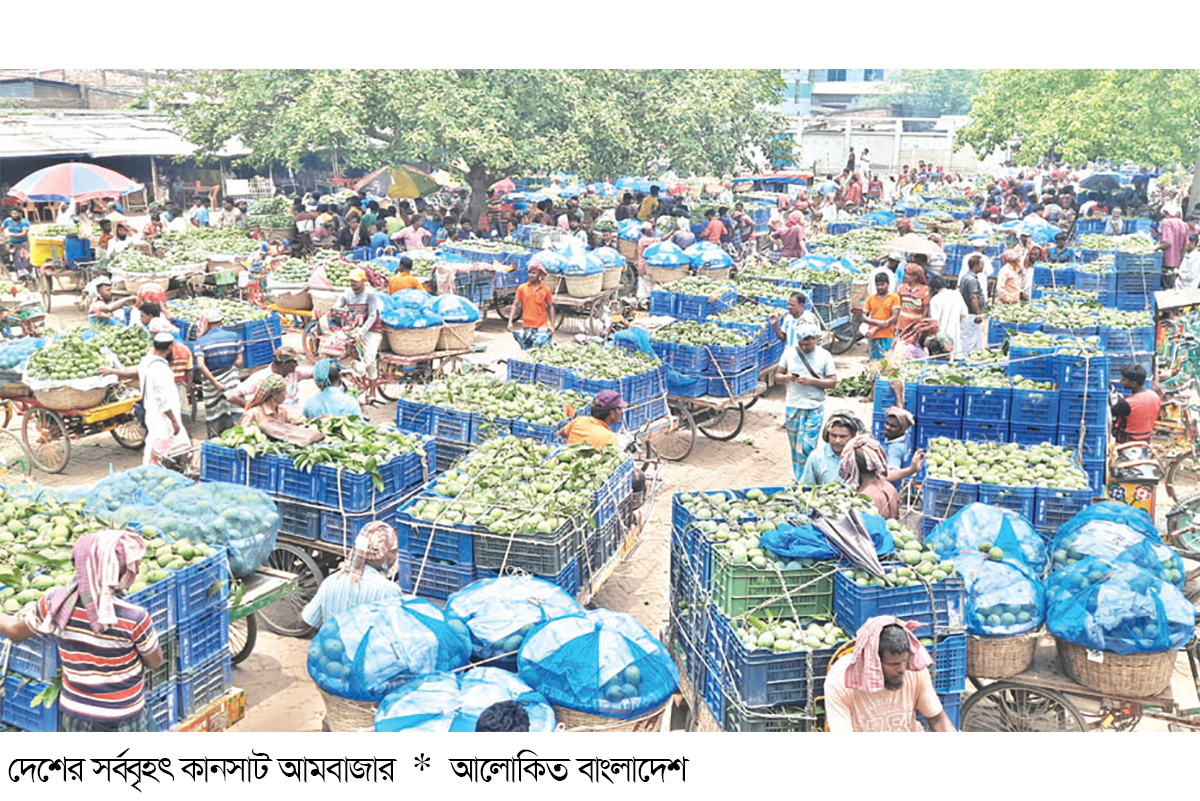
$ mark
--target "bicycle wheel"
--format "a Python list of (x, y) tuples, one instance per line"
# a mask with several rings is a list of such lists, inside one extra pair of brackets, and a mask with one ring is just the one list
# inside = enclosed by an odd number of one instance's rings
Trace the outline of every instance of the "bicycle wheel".
[(282, 636), (305, 637), (313, 633), (314, 629), (304, 622), (300, 615), (301, 611), (315, 596), (324, 575), (320, 567), (307, 550), (289, 543), (278, 543), (268, 558), (267, 566), (285, 572), (298, 575), (298, 588), (286, 597), (259, 610), (264, 625), (271, 631)]
[(1197, 460), (1194, 452), (1184, 452), (1176, 457), (1171, 463), (1166, 473), (1167, 491), (1170, 499), (1176, 502), (1185, 497), (1200, 491), (1200, 464)]
[(16, 435), (6, 430), (0, 430), (0, 484), (11, 486), (20, 483), (28, 478), (31, 473), (31, 460), (28, 450)]
[(22, 437), (34, 464), (42, 470), (49, 473), (60, 473), (68, 463), (70, 455), (70, 434), (62, 417), (57, 413), (39, 406), (33, 406), (26, 411), (22, 425)]
[(706, 408), (698, 409), (692, 413), (694, 421), (700, 432), (710, 439), (718, 441), (730, 441), (739, 435), (743, 429), (745, 418), (745, 412), (743, 404), (739, 404), (735, 407), (719, 410)]
[(1068, 698), (1056, 692), (1028, 687), (1001, 681), (971, 695), (963, 704), (960, 729), (964, 732), (1084, 732), (1088, 730), (1081, 713)]
[(696, 439), (696, 428), (694, 420), (689, 410), (682, 405), (672, 401), (669, 405), (669, 411), (676, 423), (676, 429), (647, 441), (648, 448), (663, 459), (670, 461), (681, 461), (687, 458), (693, 450)]
[(44, 310), (48, 315), (51, 311), (52, 291), (52, 279), (50, 275), (43, 273), (40, 268), (34, 268), (36, 271), (36, 289), (41, 295)]
[(5, 399), (0, 404), (0, 429), (7, 429), (10, 424), (16, 415), (15, 406), (11, 400)]
[(395, 371), (389, 366), (386, 367), (381, 364), (379, 371), (379, 376), (376, 387), (380, 395), (385, 399), (392, 402), (398, 401), (403, 396), (403, 390), (406, 385), (402, 380), (398, 378)]
[(250, 655), (256, 643), (257, 631), (257, 618), (255, 612), (230, 623), (230, 644), (231, 660), (234, 665), (241, 663)]

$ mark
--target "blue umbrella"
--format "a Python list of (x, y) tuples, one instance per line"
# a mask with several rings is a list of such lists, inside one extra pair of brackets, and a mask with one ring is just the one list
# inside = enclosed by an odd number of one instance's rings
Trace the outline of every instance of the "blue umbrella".
[(660, 242), (648, 247), (645, 251), (644, 256), (647, 263), (657, 267), (674, 267), (689, 266), (692, 262), (682, 249), (670, 242)]

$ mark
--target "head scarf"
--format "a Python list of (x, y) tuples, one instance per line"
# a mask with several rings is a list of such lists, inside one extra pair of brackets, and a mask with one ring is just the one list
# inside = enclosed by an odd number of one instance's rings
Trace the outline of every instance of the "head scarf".
[(931, 233), (928, 237), (929, 240), (936, 243), (939, 247), (943, 247), (943, 239), (941, 235), (937, 233)]
[(855, 646), (845, 673), (845, 684), (848, 689), (870, 692), (879, 692), (886, 689), (878, 649), (881, 630), (890, 625), (900, 625), (908, 634), (910, 648), (908, 669), (914, 671), (926, 669), (932, 664), (932, 659), (912, 632), (923, 625), (917, 621), (903, 621), (895, 617), (886, 615), (869, 618), (856, 633)]
[(161, 313), (168, 321), (172, 319), (167, 310), (167, 296), (165, 291), (162, 286), (156, 283), (151, 282), (142, 285), (137, 294), (137, 298), (136, 305), (140, 306), (143, 302), (150, 301), (158, 303), (161, 309)]
[(866, 470), (874, 473), (881, 478), (887, 478), (887, 457), (886, 452), (881, 444), (868, 434), (858, 434), (843, 448), (838, 473), (839, 477), (846, 481), (847, 485), (854, 488), (858, 487), (860, 482), (859, 468), (855, 456), (855, 450), (860, 449), (863, 453)]
[(114, 602), (117, 592), (128, 589), (137, 578), (136, 566), (146, 552), (145, 542), (138, 534), (126, 530), (104, 529), (81, 538), (72, 549), (71, 556), (76, 574), (66, 586), (55, 590), (48, 596), (48, 611), (39, 627), (40, 633), (52, 634), (63, 631), (68, 624), (74, 609), (80, 601), (84, 604), (91, 629), (98, 634), (118, 623)]
[(538, 276), (544, 279), (549, 275), (545, 267), (541, 264), (535, 262), (530, 265), (529, 272), (530, 277)]
[(780, 211), (786, 208), (788, 204), (788, 200), (784, 195), (778, 198), (777, 206)]
[(1020, 261), (1020, 255), (1018, 251), (1014, 249), (1007, 249), (1002, 254), (1002, 263), (1010, 263), (1014, 265), (1018, 265)]
[(330, 384), (329, 375), (333, 360), (328, 358), (325, 358), (318, 361), (314, 367), (314, 371), (313, 378), (319, 389), (326, 389)]
[(938, 324), (936, 320), (932, 318), (921, 318), (912, 323), (899, 332), (900, 338), (909, 343), (917, 342), (924, 336), (936, 335), (938, 331)]
[(926, 284), (926, 276), (924, 267), (914, 262), (909, 262), (905, 268), (905, 275), (906, 283), (909, 276), (914, 277), (919, 284)]
[(787, 225), (790, 227), (799, 225), (803, 223), (803, 215), (798, 211), (793, 211), (787, 215)]
[(927, 339), (925, 347), (928, 350), (930, 343), (935, 341), (941, 344), (943, 348), (943, 352), (949, 354), (953, 353), (954, 349), (954, 342), (953, 338), (945, 334), (938, 334)]
[(253, 397), (247, 406), (247, 410), (262, 405), (277, 395), (285, 395), (287, 389), (286, 380), (277, 374), (270, 371), (259, 385)]
[(912, 414), (906, 410), (898, 406), (891, 406), (886, 411), (886, 417), (895, 417), (902, 427), (906, 431), (915, 424), (915, 420)]
[(398, 549), (398, 540), (396, 531), (392, 526), (382, 521), (373, 521), (365, 526), (356, 537), (351, 555), (344, 564), (344, 568), (349, 575), (352, 585), (360, 582), (364, 567), (367, 562), (377, 562), (382, 560), (393, 550)]

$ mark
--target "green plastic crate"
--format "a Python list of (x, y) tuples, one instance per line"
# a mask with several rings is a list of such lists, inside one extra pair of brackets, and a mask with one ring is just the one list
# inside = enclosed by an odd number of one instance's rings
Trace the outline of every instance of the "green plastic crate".
[(792, 707), (766, 707), (748, 708), (743, 712), (730, 705), (726, 711), (723, 730), (727, 732), (759, 733), (764, 732), (793, 732), (810, 733), (817, 730), (815, 716), (802, 706)]
[(714, 601), (722, 612), (732, 618), (751, 613), (760, 617), (769, 615), (792, 617), (803, 619), (814, 618), (831, 619), (833, 612), (833, 577), (835, 565), (820, 563), (813, 566), (788, 569), (758, 569), (748, 565), (733, 565), (725, 552), (714, 550), (711, 582)]

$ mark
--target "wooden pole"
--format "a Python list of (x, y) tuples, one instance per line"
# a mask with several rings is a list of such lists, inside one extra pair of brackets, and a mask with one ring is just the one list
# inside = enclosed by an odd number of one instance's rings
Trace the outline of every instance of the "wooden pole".
[(155, 159), (151, 156), (149, 160), (150, 162), (150, 170), (153, 193), (151, 203), (158, 201), (158, 188), (157, 173)]

